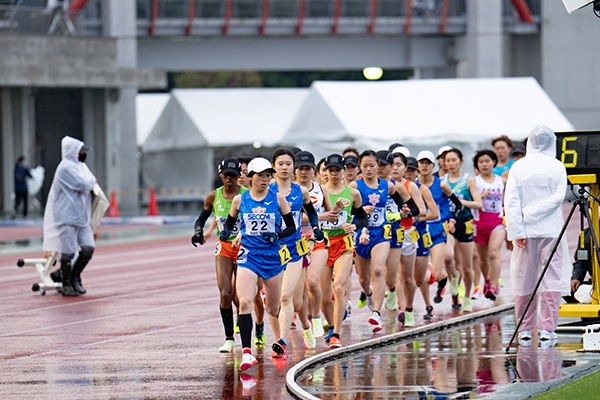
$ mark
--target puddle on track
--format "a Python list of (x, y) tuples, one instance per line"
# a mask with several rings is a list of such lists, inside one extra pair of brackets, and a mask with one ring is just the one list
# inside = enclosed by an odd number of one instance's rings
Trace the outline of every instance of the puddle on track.
[(531, 347), (520, 346), (514, 341), (509, 355), (504, 351), (515, 329), (514, 313), (507, 313), (482, 320), (477, 323), (459, 328), (436, 333), (414, 340), (384, 347), (337, 360), (306, 371), (297, 379), (297, 383), (310, 394), (323, 399), (402, 399), (483, 398), (499, 389), (503, 385), (509, 385), (517, 383), (544, 382), (562, 378), (569, 375), (569, 368), (589, 363), (590, 357), (598, 359), (598, 355), (591, 356), (581, 352), (581, 334), (560, 334), (558, 344), (549, 348), (542, 348), (534, 337)]

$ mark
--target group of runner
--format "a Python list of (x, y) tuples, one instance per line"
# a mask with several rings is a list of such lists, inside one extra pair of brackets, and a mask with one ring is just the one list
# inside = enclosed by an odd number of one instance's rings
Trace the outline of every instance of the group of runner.
[[(441, 303), (448, 280), (454, 308), (472, 311), (471, 296), (474, 281), (473, 262), (475, 241), (485, 282), (484, 296), (496, 300), (500, 270), (499, 252), (505, 236), (502, 209), (502, 199), (505, 179), (492, 172), (499, 162), (494, 150), (480, 150), (473, 159), (477, 178), (462, 172), (463, 156), (460, 150), (447, 146), (440, 148), (436, 157), (431, 151), (421, 151), (415, 159), (402, 145), (393, 145), (387, 150), (358, 152), (357, 148), (347, 147), (342, 154), (332, 154), (316, 163), (311, 152), (282, 148), (275, 150), (271, 161), (261, 157), (223, 160), (218, 167), (223, 186), (210, 193), (196, 222), (191, 244), (205, 244), (216, 226), (218, 234), (215, 256), (220, 298), (220, 309), (226, 337), (220, 352), (232, 352), (234, 347), (234, 330), (239, 327), (243, 352), (241, 369), (246, 370), (257, 363), (251, 351), (253, 327), (256, 344), (265, 344), (264, 313), (266, 309), (276, 341), (272, 346), (272, 358), (284, 358), (287, 353), (287, 339), (295, 314), (303, 330), (305, 348), (315, 348), (317, 337), (324, 337), (331, 349), (341, 347), (341, 326), (350, 311), (351, 276), (354, 264), (362, 291), (358, 300), (358, 307), (367, 307), (372, 311), (368, 321), (375, 333), (384, 328), (381, 316), (384, 307), (391, 311), (399, 309), (398, 320), (405, 327), (416, 326), (412, 304), (418, 287), (422, 293), (427, 307), (423, 319), (434, 318), (434, 310), (430, 300), (429, 285), (438, 282), (433, 303)], [(459, 285), (461, 278), (464, 283), (464, 301), (459, 300)], [(204, 226), (213, 212), (215, 217), (210, 228), (204, 231)], [(237, 307), (237, 321), (234, 325), (233, 304)], [(432, 173), (437, 160), (440, 169)], [(251, 319), (254, 308), (257, 323)]]

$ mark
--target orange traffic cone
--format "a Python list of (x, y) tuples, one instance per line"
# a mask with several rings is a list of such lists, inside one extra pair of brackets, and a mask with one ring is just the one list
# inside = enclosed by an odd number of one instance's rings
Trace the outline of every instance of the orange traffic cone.
[(148, 206), (148, 210), (147, 215), (150, 216), (156, 216), (160, 215), (158, 209), (157, 201), (156, 199), (155, 188), (153, 187), (151, 188), (150, 189), (150, 194)]
[(119, 212), (116, 196), (116, 194), (114, 190), (112, 190), (111, 193), (111, 197), (109, 211), (109, 217), (120, 217)]

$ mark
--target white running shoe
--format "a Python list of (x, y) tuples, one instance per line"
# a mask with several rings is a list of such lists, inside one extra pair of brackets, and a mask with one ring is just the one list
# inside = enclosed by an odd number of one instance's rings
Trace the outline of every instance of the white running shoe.
[(389, 311), (394, 311), (398, 308), (397, 304), (397, 300), (396, 291), (386, 291), (386, 298), (385, 305), (386, 309), (391, 310)]
[(378, 332), (382, 330), (384, 326), (381, 320), (381, 316), (377, 312), (373, 312), (371, 317), (369, 319), (369, 324), (374, 325), (373, 332)]
[(311, 328), (310, 327), (307, 329), (303, 329), (303, 335), (304, 345), (306, 349), (314, 349), (316, 346), (316, 341), (313, 335)]
[(243, 355), (242, 359), (242, 363), (240, 365), (240, 369), (243, 371), (247, 370), (256, 364), (257, 362), (256, 358), (249, 352), (245, 352)]
[(547, 330), (542, 329), (539, 333), (539, 339), (542, 340), (553, 340), (557, 339), (558, 336), (556, 332), (552, 332)]
[(524, 331), (520, 331), (518, 335), (519, 340), (531, 340), (532, 337), (531, 332), (530, 330), (522, 330)]
[(324, 336), (324, 330), (322, 321), (320, 316), (316, 317), (311, 318), (312, 327), (312, 331), (313, 335), (315, 338)]
[(464, 312), (472, 312), (472, 309), (471, 300), (470, 296), (466, 296), (463, 301), (463, 305), (462, 307)]
[(219, 348), (219, 352), (222, 353), (229, 353), (233, 352), (234, 344), (235, 343), (234, 340), (228, 339), (226, 339), (225, 343)]

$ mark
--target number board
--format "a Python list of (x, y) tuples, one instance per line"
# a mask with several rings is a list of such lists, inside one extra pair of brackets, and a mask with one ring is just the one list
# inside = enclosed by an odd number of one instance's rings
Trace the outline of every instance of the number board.
[(567, 169), (567, 175), (588, 174), (600, 174), (600, 131), (577, 131), (573, 132), (556, 132), (557, 140), (557, 159), (561, 161)]

